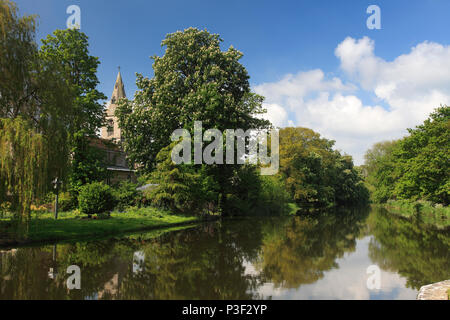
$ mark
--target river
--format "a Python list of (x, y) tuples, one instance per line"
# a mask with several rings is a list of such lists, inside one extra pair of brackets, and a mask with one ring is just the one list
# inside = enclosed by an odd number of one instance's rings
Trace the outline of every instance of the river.
[[(141, 233), (112, 239), (53, 244), (12, 249), (0, 249), (0, 299), (295, 299), (415, 299), (420, 286), (450, 278), (450, 236), (448, 231), (441, 231), (425, 226), (419, 221), (410, 221), (392, 215), (381, 209), (373, 208), (365, 210), (342, 210), (332, 213), (323, 213), (313, 217), (282, 217), (274, 218), (254, 217), (227, 219), (179, 229)], [(80, 289), (68, 289), (67, 281), (74, 284), (79, 280)], [(79, 279), (77, 274), (70, 266), (79, 267)]]

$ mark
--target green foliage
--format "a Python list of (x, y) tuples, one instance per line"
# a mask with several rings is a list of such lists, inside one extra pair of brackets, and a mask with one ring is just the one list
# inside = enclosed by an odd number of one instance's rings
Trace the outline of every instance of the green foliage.
[(450, 227), (450, 207), (439, 204), (433, 204), (432, 202), (421, 200), (417, 201), (405, 200), (388, 200), (384, 206), (389, 212), (408, 218), (412, 218), (420, 221), (427, 225), (436, 227), (444, 229)]
[(38, 110), (38, 103), (36, 99), (36, 91), (38, 87), (38, 83), (36, 77), (38, 67), (37, 52), (37, 46), (35, 41), (36, 21), (36, 16), (27, 16), (19, 17), (17, 6), (12, 2), (8, 0), (0, 0), (0, 71), (0, 118), (16, 118), (19, 114), (31, 116)]
[(161, 44), (167, 48), (163, 57), (154, 56), (154, 78), (148, 79), (138, 74), (137, 81), (138, 90), (133, 101), (122, 101), (116, 111), (125, 141), (125, 149), (133, 162), (141, 164), (147, 172), (154, 168), (156, 157), (160, 150), (171, 143), (170, 138), (174, 130), (184, 128), (193, 133), (194, 121), (203, 121), (204, 128), (216, 128), (222, 131), (232, 128), (239, 128), (243, 129), (268, 127), (268, 122), (255, 117), (263, 112), (262, 103), (263, 98), (250, 92), (249, 77), (245, 68), (239, 61), (243, 54), (232, 47), (223, 52), (220, 47), (221, 40), (218, 35), (192, 28), (169, 34)]
[(112, 210), (115, 206), (115, 201), (112, 189), (107, 185), (101, 182), (96, 182), (82, 186), (78, 197), (79, 205), (79, 209), (81, 213), (89, 215), (108, 212)]
[(84, 130), (86, 135), (95, 135), (97, 130), (104, 124), (104, 110), (103, 105), (98, 101), (106, 99), (105, 95), (97, 90), (96, 88), (99, 83), (96, 73), (100, 63), (98, 58), (89, 54), (89, 48), (88, 37), (78, 29), (55, 30), (53, 34), (47, 36), (42, 42), (39, 52), (40, 59), (49, 71), (51, 76), (56, 78), (65, 83), (67, 87), (65, 88), (72, 98), (68, 101), (63, 102), (70, 105), (70, 108), (65, 107), (65, 112), (62, 116), (67, 119), (68, 131), (72, 134)]
[(367, 173), (367, 180), (374, 188), (373, 198), (377, 202), (383, 203), (390, 199), (428, 200), (437, 203), (448, 205), (450, 201), (450, 163), (447, 158), (450, 153), (450, 107), (443, 106), (435, 110), (423, 124), (413, 129), (409, 129), (409, 136), (395, 142), (388, 142), (376, 144), (366, 155), (365, 169)]
[(137, 205), (141, 196), (141, 192), (136, 189), (138, 185), (128, 181), (124, 181), (114, 188), (114, 192), (113, 192), (116, 203), (116, 209), (122, 211), (129, 207)]
[[(32, 202), (40, 202), (38, 198), (47, 194), (51, 187), (51, 182), (56, 176), (64, 181), (68, 172), (70, 151), (77, 151), (75, 134), (81, 132), (87, 135), (95, 135), (97, 130), (103, 122), (103, 107), (97, 100), (107, 98), (95, 89), (98, 83), (96, 73), (99, 62), (97, 58), (89, 56), (87, 36), (77, 30), (58, 30), (44, 40), (40, 49), (35, 41), (36, 31), (35, 15), (19, 17), (17, 8), (13, 2), (6, 0), (0, 0), (0, 107), (1, 147), (0, 201), (7, 194), (18, 217), (26, 216)], [(92, 164), (79, 163), (83, 155), (76, 155), (78, 169), (92, 166)]]
[(96, 89), (99, 83), (96, 73), (100, 63), (98, 58), (90, 55), (88, 37), (77, 29), (67, 29), (65, 30), (57, 30), (42, 41), (42, 45), (39, 52), (39, 56), (46, 69), (47, 77), (56, 79), (66, 84), (65, 89), (69, 98), (65, 103), (64, 114), (60, 114), (60, 118), (65, 120), (67, 130), (69, 137), (68, 143), (72, 156), (71, 166), (68, 178), (71, 194), (76, 197), (79, 188), (83, 185), (91, 182), (105, 180), (107, 174), (104, 152), (90, 145), (91, 137), (96, 137), (97, 131), (104, 123), (104, 107), (99, 101), (107, 97)]
[(387, 201), (392, 195), (394, 184), (394, 179), (393, 172), (395, 168), (395, 162), (392, 151), (396, 148), (398, 141), (386, 141), (377, 143), (369, 150), (365, 153), (365, 163), (363, 167), (366, 176), (366, 180), (371, 188), (371, 196), (373, 201), (377, 203), (382, 203)]
[(285, 183), (279, 174), (272, 176), (260, 176), (261, 188), (258, 199), (256, 213), (260, 215), (279, 215), (287, 213), (289, 209), (289, 203), (291, 200), (291, 198), (285, 187)]
[(423, 286), (432, 283), (438, 282), (444, 279), (449, 279), (450, 261), (449, 257), (450, 239), (448, 235), (448, 230), (437, 230), (419, 219), (405, 219), (394, 215), (380, 207), (374, 206), (374, 210), (369, 217), (368, 221), (368, 225), (374, 236), (374, 241), (369, 242), (369, 253), (370, 259), (384, 270), (389, 271), (397, 271), (406, 281), (406, 286), (418, 290)]
[(259, 174), (259, 168), (253, 165), (246, 164), (239, 167), (234, 171), (234, 175), (231, 181), (233, 187), (227, 195), (226, 204), (227, 215), (248, 215), (256, 212), (257, 204), (261, 201), (260, 196), (262, 191), (261, 186), (261, 182)]
[(285, 182), (287, 192), (296, 203), (302, 206), (327, 207), (338, 205), (354, 205), (367, 203), (368, 193), (364, 185), (360, 174), (353, 164), (352, 158), (348, 156), (342, 156), (339, 152), (332, 149), (334, 142), (323, 138), (317, 133), (310, 129), (302, 128), (285, 128), (280, 130), (280, 173)]
[(104, 181), (107, 177), (108, 173), (105, 162), (106, 156), (104, 151), (100, 149), (90, 145), (90, 141), (83, 132), (78, 132), (74, 134), (72, 141), (73, 146), (72, 149), (72, 159), (69, 177), (70, 190), (73, 196), (76, 197), (81, 186), (93, 182), (97, 182)]
[(72, 194), (68, 192), (64, 192), (59, 195), (59, 199), (58, 203), (59, 209), (61, 212), (65, 212), (73, 210), (77, 208), (78, 203), (77, 198), (75, 198)]
[(12, 205), (12, 209), (18, 214), (17, 219), (29, 218), (31, 204), (37, 197), (44, 196), (46, 188), (47, 174), (46, 168), (47, 162), (47, 145), (42, 135), (36, 132), (22, 117), (12, 119), (0, 119), (0, 202), (9, 201)]
[(151, 176), (151, 181), (159, 185), (149, 192), (149, 196), (153, 205), (167, 209), (178, 211), (186, 211), (190, 212), (198, 207), (201, 207), (202, 203), (200, 196), (200, 190), (201, 186), (199, 182), (199, 176), (192, 166), (184, 165), (177, 165), (172, 162), (171, 153), (175, 143), (172, 143), (171, 145), (161, 150), (157, 157), (158, 166)]
[(234, 212), (240, 195), (237, 191), (239, 182), (246, 178), (240, 177), (239, 170), (243, 170), (242, 175), (246, 174), (244, 169), (231, 165), (227, 166), (217, 165), (192, 167), (188, 166), (172, 166), (169, 162), (169, 157), (164, 156), (164, 160), (158, 161), (157, 156), (162, 149), (170, 145), (170, 138), (174, 130), (184, 128), (193, 135), (195, 121), (202, 121), (204, 130), (215, 128), (223, 132), (227, 129), (238, 128), (243, 130), (269, 128), (269, 122), (260, 119), (259, 115), (265, 112), (262, 106), (263, 98), (250, 91), (249, 77), (245, 68), (239, 61), (243, 54), (232, 47), (223, 52), (220, 47), (221, 40), (218, 35), (192, 28), (180, 32), (169, 34), (161, 44), (167, 48), (163, 57), (154, 56), (154, 78), (148, 79), (138, 74), (137, 81), (138, 90), (133, 101), (122, 100), (116, 112), (125, 139), (124, 146), (131, 161), (138, 164), (145, 173), (151, 172), (158, 162), (158, 168), (154, 179), (161, 182), (161, 186), (154, 191), (154, 202), (160, 206), (180, 208), (185, 205), (188, 210), (197, 207), (207, 211), (220, 211), (225, 213)]

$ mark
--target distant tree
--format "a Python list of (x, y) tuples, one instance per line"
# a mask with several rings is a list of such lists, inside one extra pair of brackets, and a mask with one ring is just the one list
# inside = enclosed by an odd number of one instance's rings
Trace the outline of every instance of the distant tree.
[(393, 150), (398, 146), (398, 141), (386, 141), (377, 143), (370, 149), (366, 152), (364, 168), (367, 182), (371, 191), (371, 195), (374, 202), (381, 203), (385, 202), (393, 197), (393, 192), (395, 181), (394, 171), (396, 167), (396, 161), (393, 154)]
[(437, 203), (448, 205), (450, 201), (450, 163), (449, 159), (450, 149), (450, 107), (442, 106), (434, 111), (424, 123), (414, 129), (409, 129), (409, 136), (395, 142), (389, 142), (379, 143), (366, 153), (365, 169), (367, 173), (367, 182), (373, 186), (373, 196), (375, 201), (382, 202), (392, 199), (428, 200)]
[(323, 138), (317, 133), (310, 129), (304, 128), (285, 128), (280, 130), (280, 173), (285, 181), (286, 188), (294, 201), (301, 205), (323, 207), (338, 205), (352, 205), (367, 202), (367, 191), (364, 186), (360, 175), (354, 167), (351, 157), (342, 155), (333, 149), (334, 141)]

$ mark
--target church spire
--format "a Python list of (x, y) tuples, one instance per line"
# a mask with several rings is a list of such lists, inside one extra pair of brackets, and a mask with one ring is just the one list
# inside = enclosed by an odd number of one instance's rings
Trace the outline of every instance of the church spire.
[(126, 98), (125, 90), (120, 70), (120, 66), (119, 69), (119, 70), (114, 88), (111, 99), (111, 103), (116, 103), (119, 99), (124, 98)]
[(115, 115), (116, 110), (118, 101), (123, 98), (126, 98), (125, 90), (119, 66), (119, 70), (112, 94), (110, 103), (106, 106), (106, 119), (107, 123), (106, 127), (102, 128), (101, 136), (103, 139), (112, 140), (114, 139), (117, 142), (122, 140), (118, 119)]

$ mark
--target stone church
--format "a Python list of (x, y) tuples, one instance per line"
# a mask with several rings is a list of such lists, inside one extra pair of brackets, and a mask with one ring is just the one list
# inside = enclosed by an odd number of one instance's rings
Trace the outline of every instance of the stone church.
[(101, 128), (101, 138), (92, 141), (92, 145), (104, 151), (106, 155), (106, 159), (107, 169), (109, 173), (108, 184), (114, 184), (126, 180), (135, 182), (136, 180), (135, 171), (128, 166), (126, 159), (126, 155), (121, 146), (122, 139), (121, 130), (118, 123), (118, 120), (115, 116), (115, 111), (117, 107), (117, 102), (122, 98), (126, 98), (125, 89), (121, 74), (119, 70), (110, 101), (106, 106), (106, 127)]

